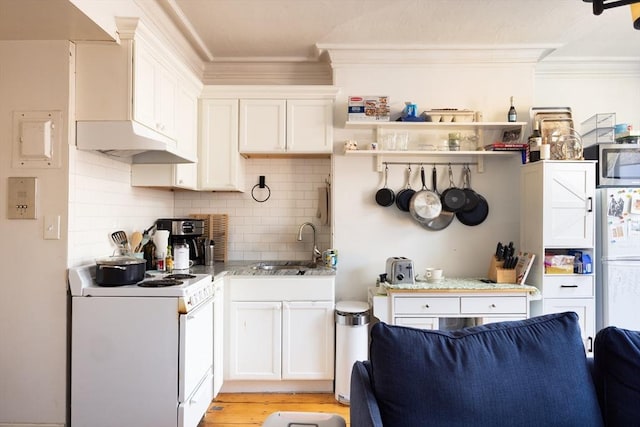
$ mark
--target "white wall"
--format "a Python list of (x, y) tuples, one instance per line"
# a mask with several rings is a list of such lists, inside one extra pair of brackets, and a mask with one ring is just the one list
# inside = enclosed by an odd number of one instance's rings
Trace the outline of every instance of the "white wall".
[[(0, 158), (0, 213), (0, 232), (3, 237), (0, 253), (4, 266), (4, 275), (0, 302), (0, 422), (64, 423), (66, 412), (66, 379), (67, 314), (66, 279), (67, 151), (66, 124), (69, 117), (69, 42), (0, 42), (0, 148), (3, 154)], [(62, 136), (62, 167), (47, 169), (12, 169), (12, 113), (20, 110), (33, 111), (62, 111), (64, 129), (60, 129)], [(7, 220), (7, 178), (12, 176), (33, 176), (37, 178), (37, 220)], [(60, 215), (62, 219), (61, 239), (43, 241), (44, 215)]]
[[(229, 215), (229, 235), (228, 258), (232, 260), (310, 260), (313, 246), (311, 229), (307, 226), (303, 232), (303, 242), (297, 242), (298, 227), (305, 222), (312, 222), (316, 227), (317, 246), (321, 251), (330, 248), (330, 225), (322, 225), (317, 215), (318, 207), (318, 189), (327, 187), (325, 183), (331, 179), (331, 161), (327, 159), (247, 159), (245, 166), (246, 191), (242, 193), (180, 191), (175, 193), (175, 216), (187, 216), (198, 213), (216, 213)], [(262, 203), (256, 201), (252, 198), (251, 191), (261, 175), (265, 175), (266, 183), (272, 192), (268, 200)], [(255, 189), (255, 197), (260, 200), (267, 196), (266, 190)]]

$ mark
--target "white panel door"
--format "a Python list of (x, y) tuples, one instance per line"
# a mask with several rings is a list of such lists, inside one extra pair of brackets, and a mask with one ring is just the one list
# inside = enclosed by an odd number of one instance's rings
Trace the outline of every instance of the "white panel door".
[(332, 100), (287, 100), (287, 152), (304, 153), (331, 153), (333, 146), (333, 104)]
[(279, 380), (281, 376), (281, 323), (282, 302), (230, 302), (230, 343), (229, 356), (230, 360), (229, 379), (256, 380)]
[(282, 379), (334, 379), (334, 307), (331, 301), (310, 301), (308, 302), (283, 302), (283, 360)]
[(286, 149), (286, 100), (252, 99), (240, 99), (240, 112), (239, 149), (241, 153), (283, 153)]
[(543, 306), (544, 314), (561, 313), (561, 312), (572, 311), (578, 314), (583, 341), (587, 355), (593, 355), (593, 341), (595, 337), (595, 304), (593, 298), (568, 298), (564, 299), (560, 298), (546, 298), (543, 302)]
[(595, 169), (592, 163), (586, 163), (560, 161), (556, 162), (545, 163), (544, 190), (544, 211), (543, 216), (548, 223), (543, 226), (545, 246), (552, 247), (573, 247), (577, 248), (594, 246), (595, 197)]

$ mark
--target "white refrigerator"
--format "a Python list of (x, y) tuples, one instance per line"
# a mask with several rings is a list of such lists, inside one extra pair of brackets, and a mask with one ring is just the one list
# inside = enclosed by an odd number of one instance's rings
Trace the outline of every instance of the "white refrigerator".
[(616, 326), (627, 329), (640, 330), (640, 188), (622, 188), (609, 187), (598, 189), (597, 256), (600, 260), (596, 273), (597, 329), (609, 326)]

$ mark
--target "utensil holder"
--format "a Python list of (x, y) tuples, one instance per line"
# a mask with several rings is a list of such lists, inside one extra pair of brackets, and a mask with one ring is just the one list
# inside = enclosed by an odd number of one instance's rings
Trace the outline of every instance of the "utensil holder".
[(488, 278), (496, 283), (516, 283), (516, 269), (506, 269), (502, 268), (504, 261), (499, 261), (496, 256), (493, 256), (492, 255), (488, 273)]

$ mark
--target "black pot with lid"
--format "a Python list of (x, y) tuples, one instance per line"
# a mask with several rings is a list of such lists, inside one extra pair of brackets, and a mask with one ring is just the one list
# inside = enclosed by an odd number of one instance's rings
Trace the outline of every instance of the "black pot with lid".
[(146, 270), (146, 263), (145, 259), (128, 256), (111, 256), (102, 258), (96, 260), (96, 264), (95, 279), (97, 284), (101, 286), (123, 286), (138, 283), (144, 279)]

